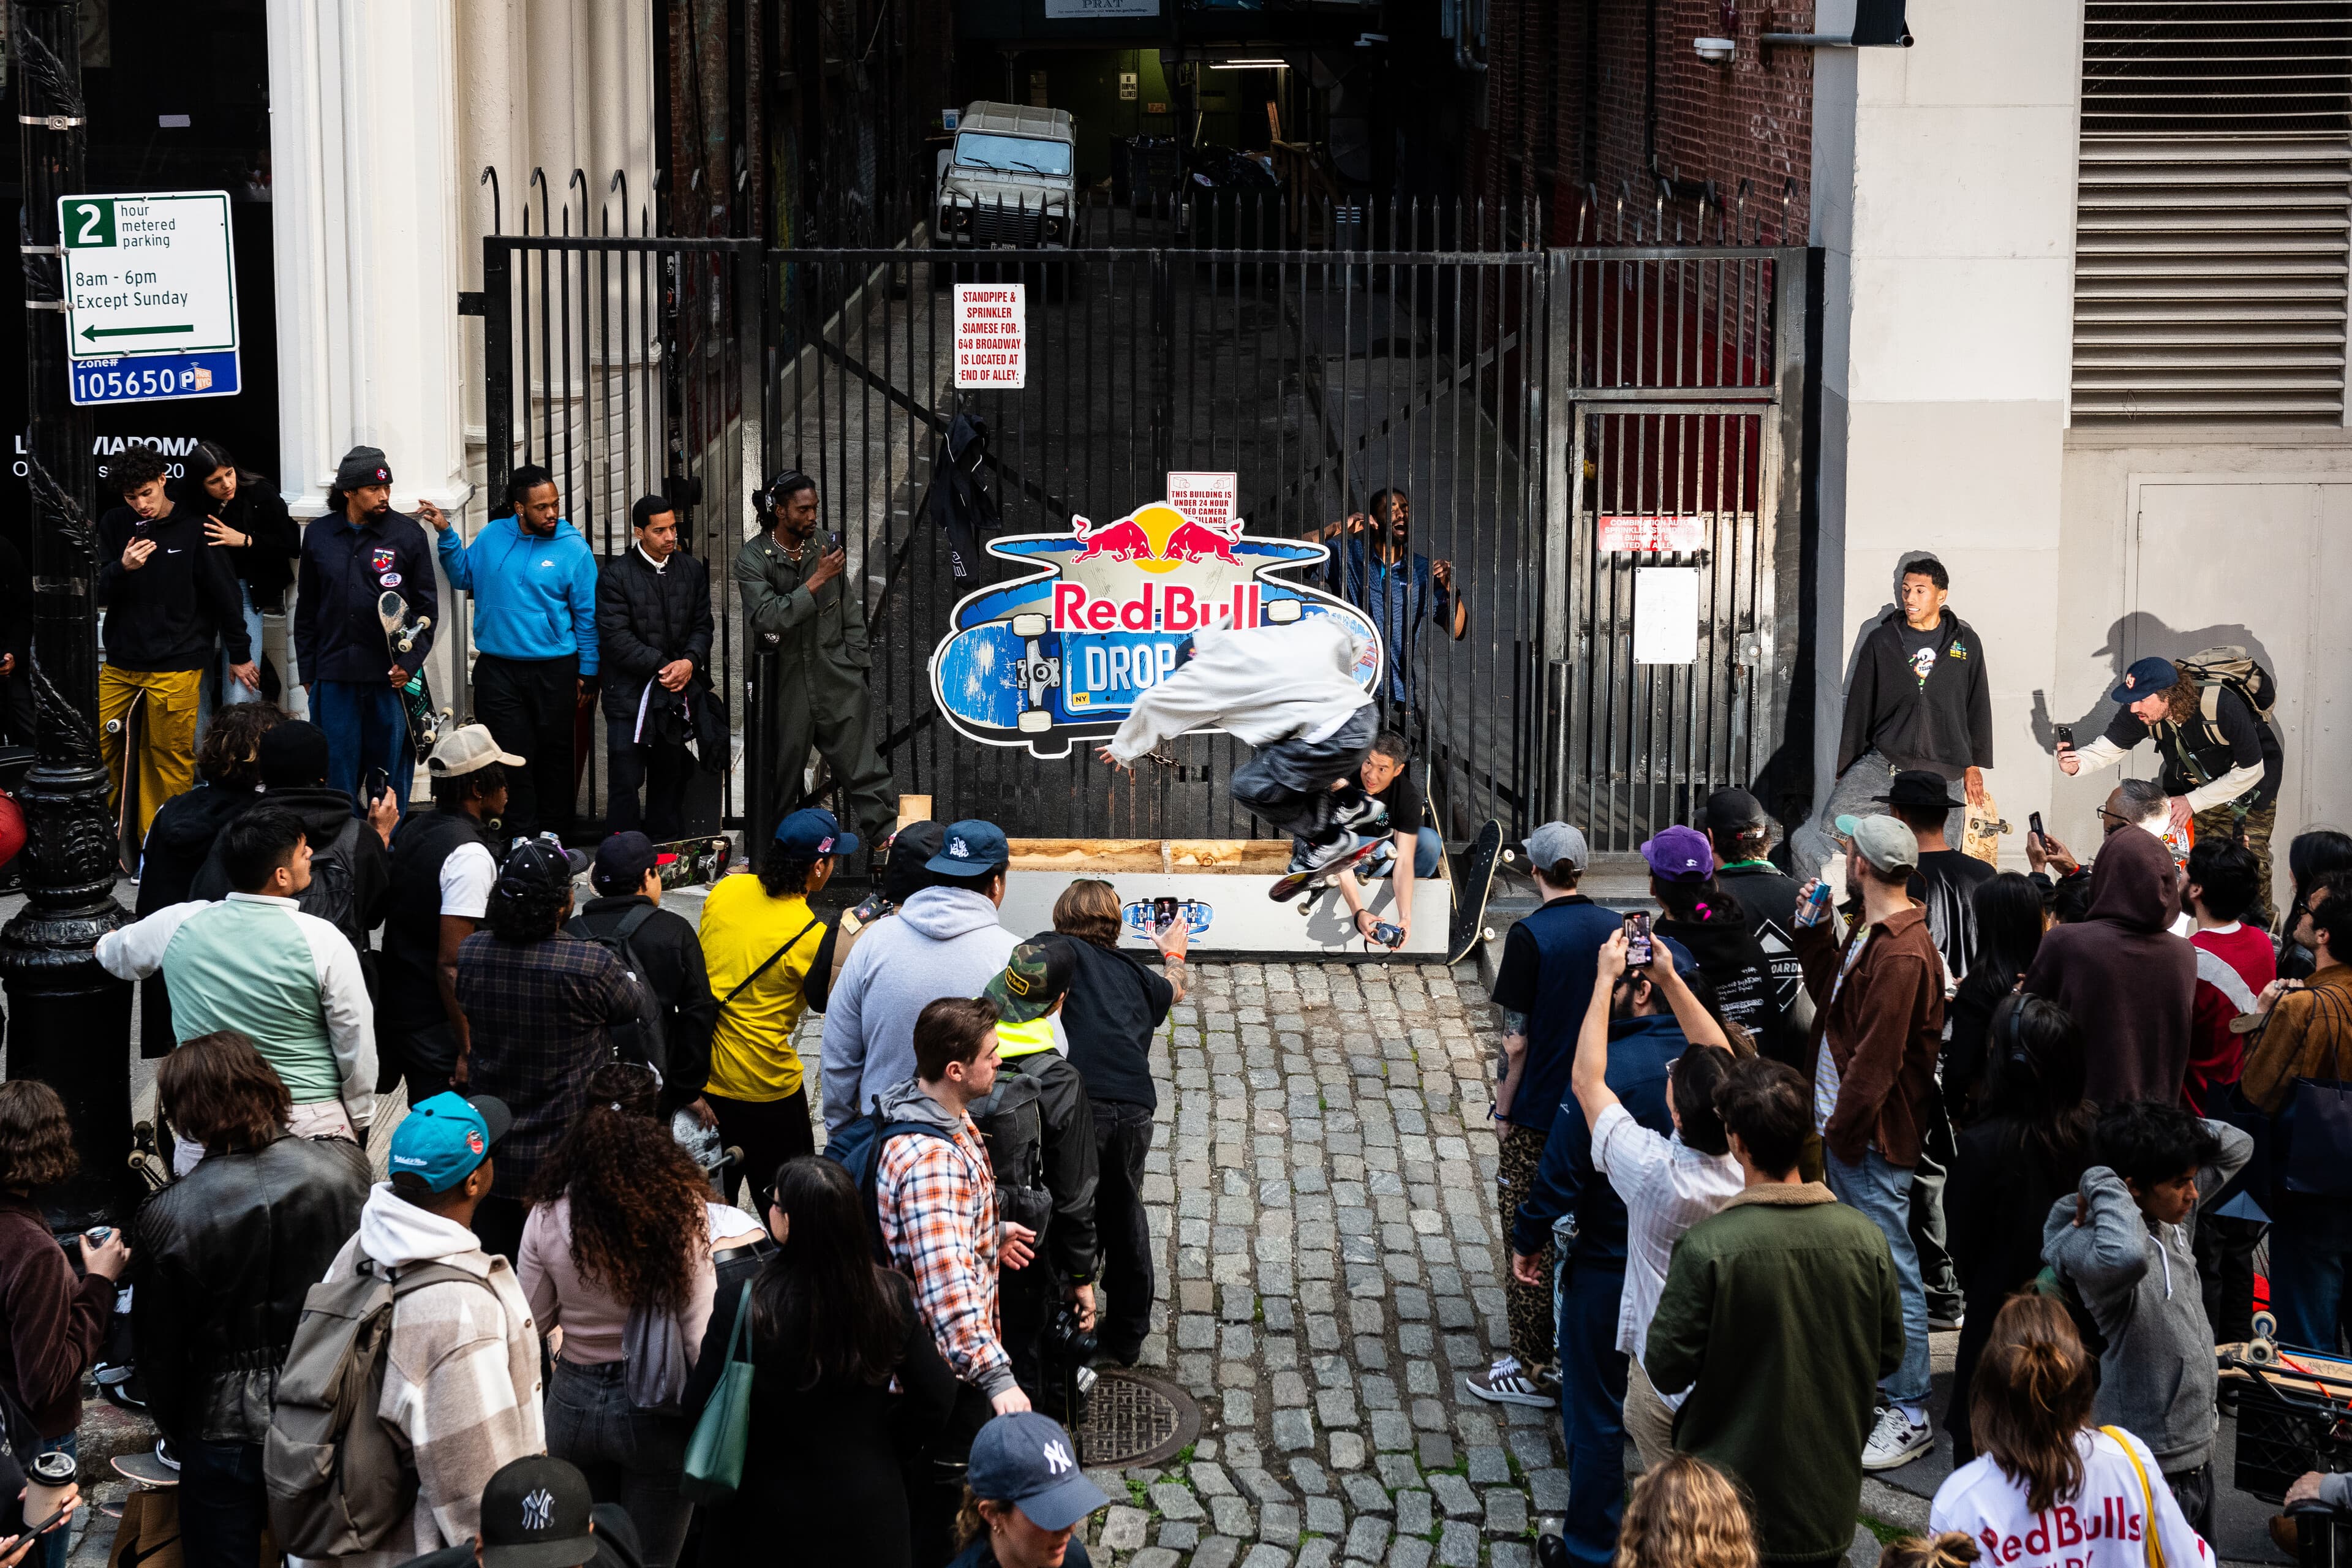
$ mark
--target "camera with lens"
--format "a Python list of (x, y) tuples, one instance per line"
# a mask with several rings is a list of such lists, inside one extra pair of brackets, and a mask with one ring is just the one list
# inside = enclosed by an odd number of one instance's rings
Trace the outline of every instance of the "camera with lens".
[(1042, 1346), (1045, 1357), (1060, 1366), (1083, 1366), (1090, 1363), (1099, 1349), (1097, 1334), (1083, 1327), (1080, 1312), (1075, 1304), (1065, 1302), (1046, 1329)]
[(1097, 1334), (1081, 1326), (1081, 1318), (1076, 1304), (1065, 1303), (1040, 1336), (1039, 1348), (1047, 1376), (1041, 1407), (1074, 1429), (1084, 1424), (1087, 1400), (1098, 1379), (1089, 1363), (1099, 1349)]

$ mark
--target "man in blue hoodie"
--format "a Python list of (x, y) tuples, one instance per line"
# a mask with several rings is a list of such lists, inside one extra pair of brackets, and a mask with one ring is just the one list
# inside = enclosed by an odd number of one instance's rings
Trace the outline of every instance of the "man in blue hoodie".
[(509, 486), (509, 514), (490, 520), (469, 543), (463, 542), (436, 510), (425, 513), (438, 534), (438, 555), (452, 587), (471, 593), (475, 603), (473, 639), (479, 651), (473, 672), (475, 711), (503, 750), (527, 759), (524, 766), (510, 770), (506, 832), (510, 837), (572, 830), (576, 795), (573, 743), (577, 710), (594, 694), (599, 666), (595, 604), (598, 562), (586, 539), (563, 518), (558, 489), (547, 468), (528, 464), (514, 470)]

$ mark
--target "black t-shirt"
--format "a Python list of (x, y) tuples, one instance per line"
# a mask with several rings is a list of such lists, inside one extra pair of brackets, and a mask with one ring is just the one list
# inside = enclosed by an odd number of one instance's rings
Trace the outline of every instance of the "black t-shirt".
[(1911, 897), (1926, 906), (1931, 934), (1943, 956), (1955, 982), (1965, 977), (1969, 952), (1976, 938), (1971, 894), (1976, 887), (1998, 875), (1996, 867), (1958, 850), (1924, 851), (1907, 889)]
[(1923, 631), (1914, 628), (1906, 621), (1896, 628), (1906, 658), (1919, 689), (1923, 688), (1937, 661), (1943, 635), (1941, 617), (1937, 624)]
[[(2281, 786), (2283, 762), (2280, 743), (2273, 729), (2256, 719), (2251, 707), (2233, 689), (2221, 689), (2216, 723), (2220, 733), (2218, 742), (2199, 713), (2181, 728), (2163, 720), (2150, 727), (2126, 707), (2118, 708), (2103, 737), (2126, 751), (2153, 737), (2162, 760), (2161, 784), (2168, 794), (2178, 795), (2240, 767), (2261, 765), (2263, 775), (2249, 797), (2249, 807), (2257, 808), (2273, 802)], [(2182, 758), (2183, 750), (2195, 760), (2203, 776), (2195, 778)]]
[(1717, 882), (1735, 898), (1748, 917), (1748, 924), (1771, 970), (1777, 1007), (1785, 1015), (1794, 1006), (1803, 985), (1801, 967), (1793, 947), (1793, 915), (1800, 889), (1799, 882), (1768, 863), (1745, 863), (1718, 868)]
[(1387, 787), (1374, 795), (1387, 809), (1387, 832), (1416, 833), (1422, 824), (1423, 798), (1417, 777), (1420, 764), (1409, 759), (1399, 770)]
[(1069, 1047), (1068, 1059), (1080, 1074), (1090, 1099), (1131, 1103), (1156, 1110), (1157, 1100), (1149, 1064), (1150, 1045), (1174, 1001), (1173, 986), (1164, 976), (1131, 955), (1074, 938), (1066, 940), (1077, 961), (1060, 1018)]

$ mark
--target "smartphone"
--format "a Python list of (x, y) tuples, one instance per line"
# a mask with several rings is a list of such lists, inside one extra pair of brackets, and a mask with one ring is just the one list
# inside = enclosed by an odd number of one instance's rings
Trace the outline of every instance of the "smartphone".
[(2073, 749), (2074, 745), (2074, 732), (2070, 725), (2060, 724), (2053, 727), (2053, 734), (2056, 746), (2062, 749)]
[(2037, 811), (2029, 814), (2029, 831), (2032, 837), (2046, 842), (2047, 837), (2041, 814)]
[(1626, 917), (1625, 925), (1628, 941), (1627, 962), (1629, 968), (1645, 968), (1653, 960), (1653, 944), (1649, 914), (1643, 912)]
[(372, 807), (389, 789), (388, 771), (380, 766), (371, 768), (366, 775), (363, 805)]
[(843, 538), (838, 531), (830, 531), (827, 535), (827, 553), (837, 552), (843, 549)]
[(1179, 900), (1171, 896), (1155, 898), (1152, 905), (1151, 926), (1148, 935), (1173, 931), (1179, 920)]

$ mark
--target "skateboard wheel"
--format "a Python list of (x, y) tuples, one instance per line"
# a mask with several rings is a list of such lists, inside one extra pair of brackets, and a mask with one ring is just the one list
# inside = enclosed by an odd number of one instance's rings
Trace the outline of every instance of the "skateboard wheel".
[(122, 720), (117, 719), (107, 721), (105, 728), (105, 732), (110, 735), (121, 734), (124, 728), (124, 723)]
[(1300, 900), (1296, 906), (1297, 911), (1303, 917), (1311, 916), (1316, 901), (1315, 898), (1311, 896)]
[(1043, 614), (1024, 613), (1011, 617), (1011, 630), (1014, 637), (1024, 638), (1043, 637), (1050, 629), (1049, 618)]
[(1481, 940), (1488, 942), (1494, 941), (1496, 934), (1493, 927), (1484, 927), (1481, 931)]
[(1514, 851), (1507, 848), (1499, 851), (1499, 859), (1506, 864), (1517, 864), (1517, 857)]
[(2252, 1331), (2258, 1340), (2268, 1340), (2274, 1337), (2276, 1326), (2275, 1317), (2272, 1312), (2265, 1310), (2254, 1313), (2251, 1321)]

